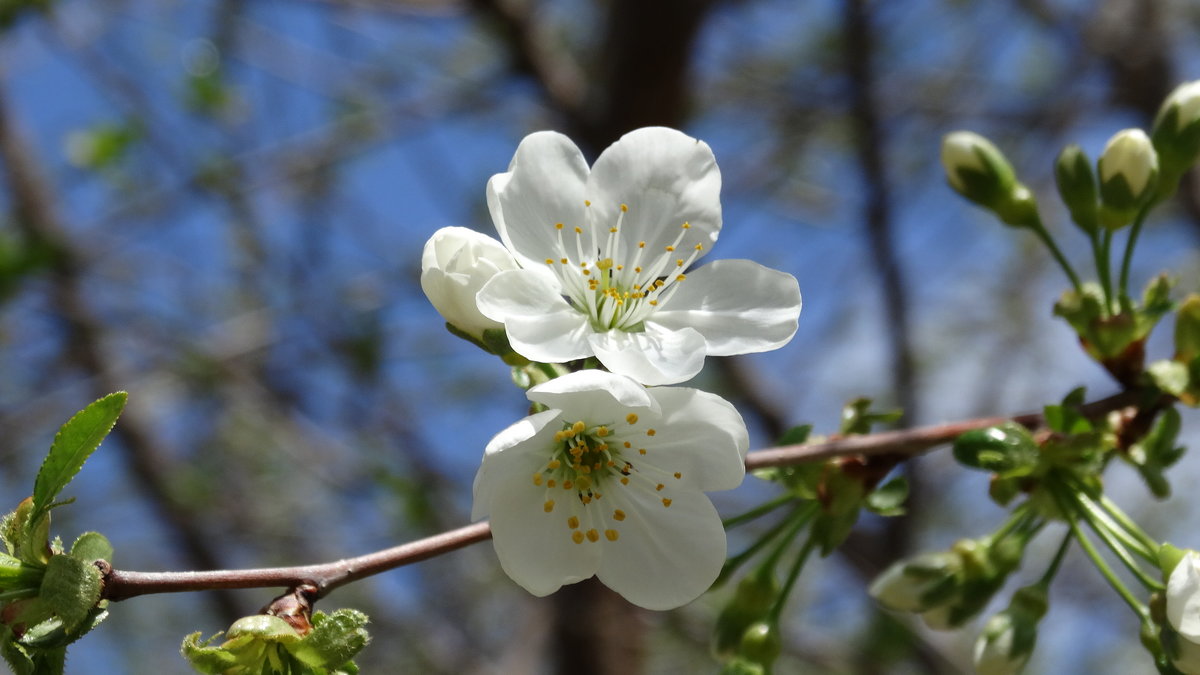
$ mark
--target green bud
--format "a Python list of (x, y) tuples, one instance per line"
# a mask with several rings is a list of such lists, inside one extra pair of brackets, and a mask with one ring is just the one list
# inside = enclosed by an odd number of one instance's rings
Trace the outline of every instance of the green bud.
[(1037, 219), (1036, 202), (1031, 192), (1017, 181), (1013, 168), (1001, 151), (985, 137), (969, 131), (956, 131), (944, 136), (941, 149), (941, 160), (950, 186), (966, 198), (996, 213), (1005, 224), (1019, 227), (1032, 225)]
[(1098, 195), (1096, 181), (1089, 158), (1080, 146), (1073, 144), (1068, 146), (1059, 154), (1055, 167), (1055, 174), (1058, 190), (1071, 215), (1073, 221), (1088, 233), (1094, 232), (1098, 222)]
[(1007, 477), (1026, 475), (1031, 474), (1038, 464), (1038, 446), (1026, 428), (1011, 421), (998, 426), (965, 432), (956, 439), (953, 445), (953, 455), (962, 465), (991, 472)]
[(1141, 129), (1126, 129), (1117, 133), (1108, 141), (1098, 162), (1101, 202), (1100, 223), (1109, 229), (1118, 229), (1132, 222), (1138, 211), (1155, 196), (1159, 171), (1158, 157), (1150, 140)]
[(1200, 79), (1180, 85), (1165, 99), (1156, 116), (1152, 129), (1151, 138), (1162, 163), (1163, 172), (1167, 176), (1177, 177), (1193, 165), (1200, 156)]
[(1200, 355), (1200, 294), (1193, 293), (1186, 297), (1179, 307), (1176, 319), (1174, 340), (1175, 344), (1175, 352), (1174, 359), (1184, 363), (1189, 363)]
[(725, 663), (720, 670), (718, 675), (769, 675), (769, 669), (764, 665), (742, 658), (736, 658)]
[(742, 658), (769, 668), (779, 656), (782, 650), (782, 639), (778, 625), (772, 621), (759, 621), (748, 627), (743, 634), (738, 654)]
[(772, 570), (762, 567), (741, 580), (732, 599), (722, 610), (714, 624), (713, 647), (714, 654), (719, 658), (728, 658), (736, 654), (747, 628), (766, 617), (778, 596), (779, 585)]
[(1163, 581), (1166, 582), (1170, 577), (1175, 568), (1183, 559), (1188, 551), (1175, 547), (1169, 543), (1163, 543), (1157, 551), (1157, 558), (1159, 567), (1162, 572)]

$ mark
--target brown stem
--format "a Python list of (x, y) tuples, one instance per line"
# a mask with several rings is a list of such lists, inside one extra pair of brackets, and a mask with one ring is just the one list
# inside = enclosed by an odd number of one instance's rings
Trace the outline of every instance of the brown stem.
[[(210, 590), (281, 587), (290, 588), (309, 583), (319, 589), (318, 598), (339, 586), (401, 566), (425, 560), (490, 538), (492, 534), (488, 522), (480, 522), (394, 547), (353, 558), (315, 565), (257, 569), (184, 572), (141, 572), (110, 569), (104, 576), (103, 598), (116, 601), (147, 594)], [(748, 470), (782, 466), (849, 455), (915, 455), (952, 440), (966, 431), (996, 425), (1011, 419), (1032, 428), (1042, 422), (1041, 414), (1027, 414), (1009, 418), (1000, 417), (982, 418), (905, 430), (839, 438), (822, 442), (772, 448), (749, 453), (745, 461)], [(1142, 391), (1125, 392), (1082, 406), (1084, 415), (1094, 418), (1139, 403)]]

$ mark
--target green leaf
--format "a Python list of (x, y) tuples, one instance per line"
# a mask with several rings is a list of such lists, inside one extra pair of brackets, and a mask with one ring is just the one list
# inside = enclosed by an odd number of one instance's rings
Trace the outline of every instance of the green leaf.
[(365, 613), (343, 607), (326, 616), (323, 612), (315, 612), (312, 618), (313, 630), (302, 642), (287, 647), (300, 662), (315, 668), (342, 669), (371, 640), (364, 626), (370, 621)]
[(792, 427), (783, 433), (779, 439), (776, 445), (781, 446), (804, 444), (808, 439), (813, 427), (811, 424), (805, 424)]
[(97, 400), (75, 415), (60, 428), (34, 482), (32, 522), (40, 518), (51, 505), (52, 501), (78, 472), (91, 454), (111, 430), (124, 407), (127, 399), (126, 392), (116, 392)]
[(40, 591), (40, 597), (62, 621), (65, 633), (69, 635), (75, 633), (84, 623), (99, 601), (101, 593), (101, 575), (99, 569), (89, 562), (84, 562), (68, 555), (54, 555), (47, 565)]
[(207, 675), (220, 675), (238, 664), (238, 657), (220, 647), (208, 646), (222, 634), (219, 633), (206, 640), (200, 641), (201, 633), (199, 631), (186, 636), (181, 646), (181, 655), (198, 671)]
[(72, 547), (70, 555), (80, 561), (90, 563), (102, 559), (111, 564), (113, 555), (113, 548), (105, 536), (97, 532), (86, 532), (76, 539)]
[(886, 516), (898, 516), (904, 513), (903, 503), (907, 498), (909, 491), (909, 486), (905, 476), (897, 476), (869, 493), (865, 500), (866, 507), (876, 513)]

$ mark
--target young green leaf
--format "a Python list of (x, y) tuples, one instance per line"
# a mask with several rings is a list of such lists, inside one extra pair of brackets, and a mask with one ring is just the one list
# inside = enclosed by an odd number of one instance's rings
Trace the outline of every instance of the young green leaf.
[(116, 392), (97, 400), (75, 415), (60, 428), (35, 480), (33, 496), (33, 513), (30, 520), (35, 521), (44, 514), (60, 491), (73, 479), (88, 458), (114, 426), (126, 403), (127, 396), (126, 392)]
[(312, 618), (313, 632), (298, 644), (287, 647), (299, 660), (310, 667), (328, 669), (345, 668), (347, 664), (369, 641), (369, 635), (364, 627), (368, 621), (367, 615), (357, 610), (341, 608), (328, 615), (321, 612), (315, 613)]
[(70, 635), (83, 625), (89, 614), (100, 600), (101, 588), (101, 577), (99, 569), (89, 562), (84, 562), (68, 555), (55, 555), (50, 560), (46, 568), (39, 595), (62, 621), (65, 632)]
[(70, 552), (71, 556), (83, 562), (90, 563), (102, 559), (112, 564), (113, 548), (105, 536), (97, 532), (86, 532), (76, 539)]

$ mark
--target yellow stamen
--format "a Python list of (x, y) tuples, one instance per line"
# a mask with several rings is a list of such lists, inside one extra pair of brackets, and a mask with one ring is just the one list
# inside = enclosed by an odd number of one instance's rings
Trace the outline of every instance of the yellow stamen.
[(577, 516), (572, 516), (567, 519), (567, 523), (570, 529), (577, 529), (579, 526), (579, 520)]
[(663, 498), (662, 501), (664, 507), (668, 507), (671, 505), (672, 501), (670, 498)]
[(633, 413), (629, 413), (626, 418), (627, 423), (631, 425), (636, 423), (638, 420), (638, 416)]
[(577, 530), (572, 533), (571, 537), (573, 542), (577, 544), (581, 544), (584, 540), (584, 536), (582, 532)]
[(675, 479), (681, 479), (681, 472), (676, 472), (673, 474)]
[(586, 534), (587, 539), (592, 542), (596, 542), (599, 538), (599, 533), (594, 529), (589, 529)]
[(656, 434), (656, 430), (652, 428), (651, 429), (647, 429), (646, 434), (648, 436), (655, 436)]
[(619, 533), (615, 530), (611, 529), (607, 529), (605, 532), (605, 537), (610, 541), (615, 541), (619, 538)]
[(542, 485), (543, 477), (541, 473), (535, 473), (532, 478), (534, 486), (538, 486)]
[(618, 521), (622, 521), (626, 518), (626, 514), (620, 509), (616, 509), (613, 514), (613, 518)]
[(555, 504), (554, 500), (547, 500), (543, 506), (544, 512), (549, 513), (553, 510)]

